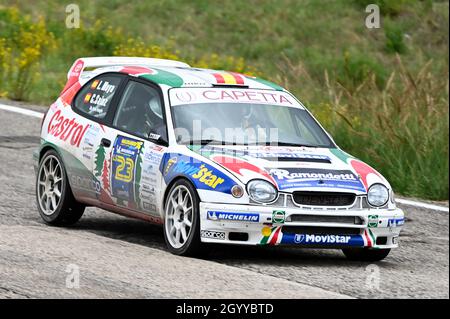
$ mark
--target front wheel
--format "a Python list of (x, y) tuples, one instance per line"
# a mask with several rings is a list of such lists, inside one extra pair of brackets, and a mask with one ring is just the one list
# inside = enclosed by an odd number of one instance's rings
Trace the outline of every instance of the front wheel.
[(343, 252), (347, 259), (355, 261), (359, 261), (372, 262), (380, 261), (387, 257), (390, 252), (390, 249), (376, 249), (360, 248), (356, 248), (354, 249), (343, 249)]
[(167, 197), (165, 205), (164, 230), (164, 237), (169, 251), (177, 255), (190, 256), (197, 255), (201, 250), (200, 233), (199, 200), (196, 190), (187, 180), (178, 180), (171, 188)]
[(41, 217), (48, 224), (58, 226), (67, 226), (76, 223), (82, 216), (85, 210), (85, 206), (77, 202), (73, 196), (68, 180), (64, 165), (59, 155), (53, 150), (49, 150), (43, 157), (40, 163), (36, 183), (36, 196), (38, 209)]

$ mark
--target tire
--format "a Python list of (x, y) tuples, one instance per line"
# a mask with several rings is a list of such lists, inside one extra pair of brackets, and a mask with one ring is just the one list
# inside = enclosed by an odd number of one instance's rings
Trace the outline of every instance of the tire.
[(36, 182), (36, 196), (37, 206), (41, 217), (45, 223), (55, 226), (67, 226), (75, 224), (82, 216), (85, 210), (85, 206), (77, 202), (74, 197), (68, 181), (66, 170), (63, 162), (57, 152), (51, 150), (44, 154), (40, 162)]
[(195, 188), (187, 180), (181, 179), (174, 183), (169, 192), (165, 204), (164, 229), (164, 238), (169, 251), (175, 255), (186, 256), (198, 256), (204, 252), (200, 239), (200, 235), (199, 198)]
[(390, 252), (390, 249), (374, 249), (360, 248), (357, 248), (353, 249), (343, 249), (343, 252), (347, 259), (355, 261), (373, 262), (380, 261), (387, 257)]

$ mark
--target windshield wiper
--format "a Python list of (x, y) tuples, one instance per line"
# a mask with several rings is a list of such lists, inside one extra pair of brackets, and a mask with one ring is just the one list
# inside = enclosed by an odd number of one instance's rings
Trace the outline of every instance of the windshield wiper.
[(303, 147), (318, 148), (322, 146), (300, 143), (282, 142), (278, 142), (274, 143), (264, 143), (265, 146), (278, 146), (295, 147)]
[(310, 144), (302, 143), (288, 143), (281, 142), (277, 143), (281, 146), (285, 146), (300, 147), (306, 147), (317, 148), (320, 146)]
[(194, 140), (196, 139), (190, 139), (192, 140), (181, 142), (185, 145), (206, 145), (210, 144), (221, 145), (225, 145), (226, 143), (227, 142), (213, 139), (200, 139)]

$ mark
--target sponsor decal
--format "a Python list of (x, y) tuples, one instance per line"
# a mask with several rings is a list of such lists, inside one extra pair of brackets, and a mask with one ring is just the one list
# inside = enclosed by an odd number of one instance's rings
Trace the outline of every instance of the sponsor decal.
[(159, 140), (160, 136), (159, 134), (154, 133), (150, 133), (149, 138), (155, 140)]
[(99, 181), (95, 178), (91, 178), (80, 176), (75, 175), (71, 175), (70, 179), (71, 181), (71, 186), (80, 189), (93, 191), (97, 194), (100, 194), (101, 190), (101, 185)]
[(142, 201), (142, 206), (144, 210), (148, 212), (152, 212), (155, 213), (157, 209), (156, 210), (156, 205), (144, 201), (143, 203)]
[(226, 239), (225, 232), (220, 232), (212, 231), (202, 230), (201, 233), (201, 237), (204, 238), (215, 239), (224, 240)]
[(145, 172), (145, 169), (143, 172), (144, 174), (142, 176), (141, 181), (143, 184), (147, 183), (151, 185), (156, 185), (158, 179), (150, 177), (152, 176), (152, 175)]
[(405, 219), (403, 218), (391, 218), (393, 219), (388, 219), (388, 227), (394, 227), (403, 226), (405, 222)]
[(188, 176), (198, 189), (214, 190), (231, 194), (231, 187), (235, 185), (232, 180), (223, 173), (207, 164), (195, 159), (179, 154), (177, 155), (165, 154), (165, 158), (162, 163), (161, 166), (165, 182), (168, 184), (175, 176)]
[(346, 244), (350, 241), (351, 237), (352, 236), (328, 235), (313, 235), (295, 234), (294, 241), (294, 242), (299, 244), (304, 243), (315, 243), (332, 244), (337, 243)]
[(331, 161), (330, 157), (329, 157), (325, 155), (306, 153), (300, 152), (270, 152), (272, 151), (265, 152), (249, 151), (246, 155), (253, 157), (264, 159), (289, 158), (303, 160), (314, 160), (327, 161)]
[(303, 234), (283, 234), (283, 237), (281, 243), (288, 244), (311, 245), (325, 245), (353, 246), (364, 247), (364, 242), (362, 235), (325, 235)]
[(172, 89), (170, 92), (171, 105), (173, 106), (194, 103), (241, 103), (264, 104), (287, 106), (294, 106), (299, 108), (303, 108), (290, 94), (280, 91), (254, 90), (249, 89), (241, 90), (243, 89), (205, 88), (191, 88), (188, 90), (184, 88), (182, 89)]
[(207, 219), (215, 221), (223, 220), (234, 221), (255, 222), (259, 222), (261, 216), (257, 213), (246, 213), (228, 212), (212, 211), (208, 211), (207, 214)]
[(368, 227), (373, 228), (379, 227), (378, 226), (379, 220), (379, 216), (377, 215), (369, 215), (368, 218)]
[(65, 117), (62, 114), (61, 110), (59, 110), (54, 113), (49, 122), (48, 129), (48, 134), (63, 141), (69, 142), (72, 146), (79, 147), (82, 139), (90, 125), (83, 125), (78, 123), (75, 118), (69, 119)]
[(155, 164), (160, 165), (162, 158), (163, 155), (158, 150), (154, 149), (155, 150), (150, 150), (150, 151), (144, 154), (144, 162), (149, 162)]
[(95, 126), (96, 125), (89, 125), (89, 127), (87, 131), (86, 132), (81, 145), (82, 145), (82, 153), (83, 158), (85, 158), (89, 160), (92, 160), (94, 152), (94, 147), (97, 136), (99, 132), (100, 128)]
[[(215, 171), (209, 169), (205, 164), (201, 164), (197, 172), (195, 174), (191, 174), (192, 177), (202, 183), (214, 189), (225, 181), (223, 178), (218, 177), (218, 176), (213, 174), (214, 172)], [(183, 164), (179, 164), (178, 167), (179, 169), (180, 167), (180, 171), (191, 171), (191, 168), (188, 166), (183, 167)]]
[(112, 156), (112, 192), (114, 197), (131, 202), (135, 202), (134, 183), (136, 162), (140, 153), (143, 143), (143, 142), (122, 136), (118, 136), (115, 141)]
[(365, 192), (365, 189), (358, 177), (352, 172), (348, 170), (333, 170), (304, 168), (290, 168), (288, 169), (271, 169), (270, 173), (276, 181), (280, 190), (292, 188), (324, 187), (333, 188), (351, 189), (356, 191)]
[(166, 167), (164, 171), (164, 175), (168, 175), (170, 171), (173, 167), (172, 166), (177, 163), (177, 157), (172, 157), (174, 158), (170, 158), (167, 162), (167, 163)]
[(282, 241), (283, 235), (281, 231), (281, 226), (270, 227), (264, 226), (266, 227), (263, 227), (261, 232), (262, 232), (263, 237), (260, 242), (260, 245), (277, 245)]
[(272, 214), (272, 221), (273, 223), (282, 224), (285, 222), (285, 211), (281, 210), (274, 210)]

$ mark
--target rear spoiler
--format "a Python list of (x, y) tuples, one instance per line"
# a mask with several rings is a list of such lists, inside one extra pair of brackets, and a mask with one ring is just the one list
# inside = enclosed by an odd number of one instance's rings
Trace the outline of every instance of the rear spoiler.
[(70, 69), (67, 75), (67, 83), (62, 92), (63, 93), (74, 84), (78, 82), (83, 72), (87, 69), (93, 69), (111, 66), (132, 66), (155, 67), (175, 67), (188, 68), (191, 66), (183, 62), (172, 60), (151, 58), (133, 57), (86, 57), (84, 58), (80, 58), (76, 60)]

